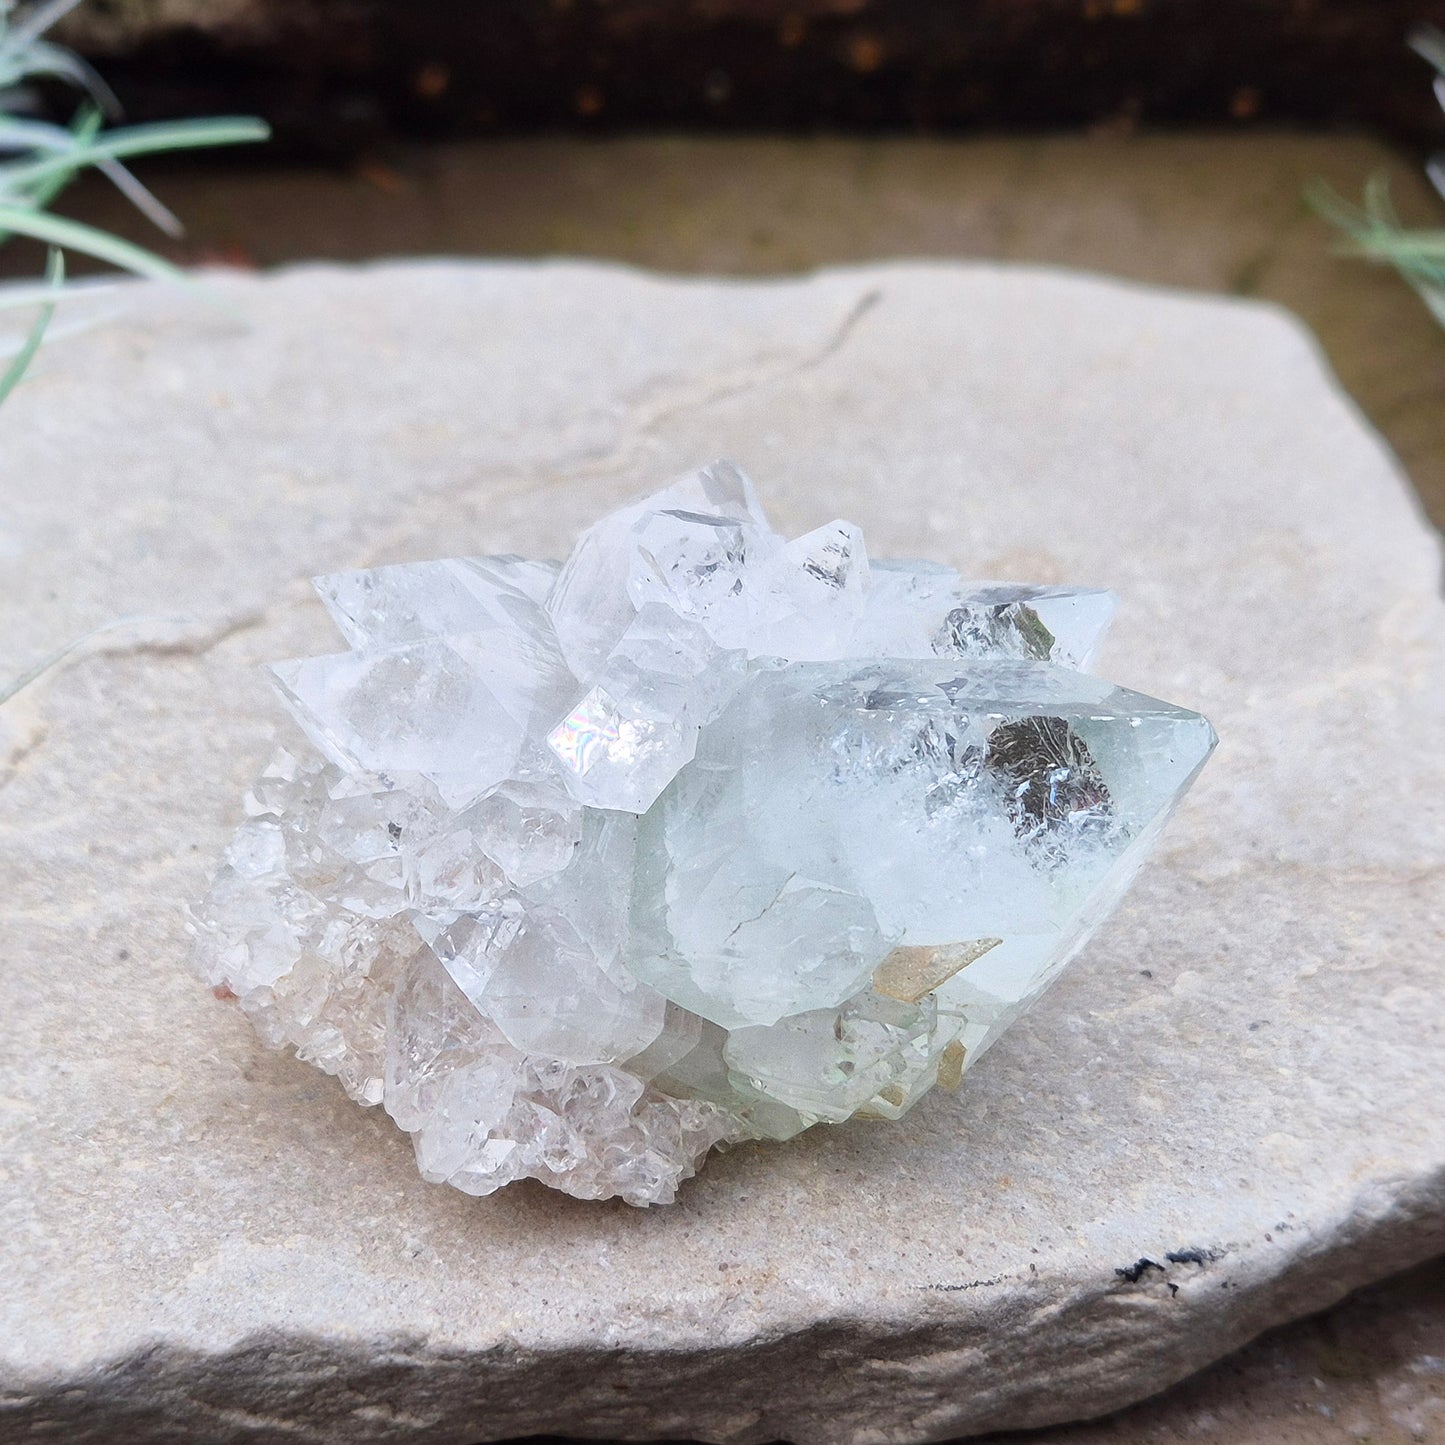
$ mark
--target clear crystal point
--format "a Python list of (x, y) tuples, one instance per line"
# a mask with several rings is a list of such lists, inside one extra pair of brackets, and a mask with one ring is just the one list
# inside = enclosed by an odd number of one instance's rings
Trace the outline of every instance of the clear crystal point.
[(192, 921), (201, 972), (221, 997), (234, 997), (270, 1046), (292, 1048), (411, 1133), (423, 1176), (480, 1195), (529, 1176), (581, 1197), (664, 1203), (720, 1142), (787, 1138), (815, 1124), (901, 1116), (935, 1086), (950, 1087), (1048, 985), (1117, 902), (1215, 742), (1205, 719), (1087, 674), (1115, 604), (1102, 589), (968, 581), (943, 564), (871, 558), (858, 527), (835, 520), (790, 541), (772, 532), (746, 476), (717, 462), (594, 524), (562, 566), (506, 556), (394, 565), (321, 577), (316, 586), (351, 650), (277, 665), (272, 672), (315, 752), (280, 753), (249, 793), (243, 822)]

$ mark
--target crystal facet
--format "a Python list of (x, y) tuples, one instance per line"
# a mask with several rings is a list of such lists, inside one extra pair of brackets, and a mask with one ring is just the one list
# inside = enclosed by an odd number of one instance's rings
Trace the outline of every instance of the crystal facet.
[(667, 1202), (713, 1146), (867, 1116), (896, 1119), (935, 1085), (951, 1087), (1081, 946), (1119, 898), (1215, 742), (1206, 720), (1084, 673), (1114, 608), (1104, 590), (969, 582), (940, 564), (870, 558), (858, 527), (836, 520), (789, 542), (770, 529), (751, 484), (735, 466), (719, 461), (594, 524), (562, 566), (507, 556), (406, 564), (318, 578), (317, 588), (352, 650), (274, 667), (281, 694), (315, 750), (282, 751), (256, 783), (242, 824), (193, 922), (200, 970), (219, 995), (236, 998), (268, 1045), (292, 1048), (412, 1134), (423, 1176), (480, 1195), (527, 1176), (582, 1197)]

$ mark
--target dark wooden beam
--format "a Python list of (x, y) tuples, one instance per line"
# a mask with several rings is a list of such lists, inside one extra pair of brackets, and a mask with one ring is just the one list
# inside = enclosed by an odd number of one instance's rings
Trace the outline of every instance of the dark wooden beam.
[(161, 24), (149, 4), (93, 0), (69, 32), (105, 69), (140, 116), (254, 109), (274, 119), (284, 144), (301, 150), (356, 149), (390, 134), (469, 134), (565, 127), (807, 130), (821, 128), (945, 131), (988, 129), (1282, 124), (1370, 128), (1413, 144), (1445, 136), (1445, 122), (1431, 94), (1429, 68), (1405, 47), (1409, 30), (1423, 20), (1445, 25), (1445, 0), (228, 0), (199, 0), (186, 23)]

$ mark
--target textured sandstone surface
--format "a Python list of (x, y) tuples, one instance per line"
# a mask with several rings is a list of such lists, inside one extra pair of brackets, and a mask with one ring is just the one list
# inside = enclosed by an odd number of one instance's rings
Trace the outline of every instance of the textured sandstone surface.
[[(1038, 272), (912, 265), (750, 285), (659, 280), (597, 267), (434, 264), (225, 282), (245, 325), (184, 296), (137, 290), (125, 317), (59, 343), (0, 417), (0, 678), (111, 618), (162, 618), (115, 631), (0, 709), (0, 854), (7, 927), (0, 941), (0, 1437), (461, 1442), (540, 1432), (727, 1441), (918, 1442), (1107, 1410), (1160, 1388), (1259, 1331), (1445, 1246), (1445, 1110), (1438, 1093), (1445, 781), (1439, 553), (1386, 454), (1331, 383), (1306, 335), (1280, 312)], [(850, 1126), (717, 1159), (670, 1210), (581, 1205), (526, 1186), (477, 1202), (419, 1181), (404, 1137), (306, 1066), (269, 1054), (185, 972), (179, 907), (200, 889), (280, 716), (255, 663), (328, 647), (329, 628), (302, 579), (316, 572), (476, 549), (557, 554), (582, 522), (658, 478), (717, 453), (737, 456), (793, 531), (849, 515), (887, 552), (934, 556), (979, 575), (1114, 586), (1125, 602), (1101, 672), (1208, 713), (1223, 743), (1134, 893), (1070, 973), (950, 1097), (929, 1098), (903, 1124)]]
[(1445, 1296), (1445, 1260), (1437, 1259), (1357, 1292), (1330, 1309), (1266, 1332), (1251, 1344), (1157, 1396), (1101, 1419), (983, 1437), (988, 1445), (1157, 1445), (1188, 1440), (1193, 1445), (1419, 1445), (1445, 1438), (1445, 1321), (1440, 1302)]

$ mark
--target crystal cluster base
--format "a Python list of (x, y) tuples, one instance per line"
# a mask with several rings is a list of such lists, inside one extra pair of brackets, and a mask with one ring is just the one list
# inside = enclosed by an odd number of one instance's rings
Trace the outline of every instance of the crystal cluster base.
[(746, 1139), (785, 1139), (819, 1122), (899, 1117), (936, 1084), (950, 1087), (1053, 978), (1116, 902), (1215, 741), (1201, 716), (1104, 683), (1085, 671), (1112, 613), (1112, 595), (1091, 589), (967, 583), (946, 566), (869, 558), (858, 528), (840, 520), (790, 541), (772, 531), (745, 476), (718, 462), (595, 524), (562, 566), (504, 555), (392, 566), (316, 580), (349, 651), (275, 666), (280, 691), (311, 744), (279, 753), (247, 798), (247, 815), (194, 919), (199, 969), (220, 996), (236, 998), (264, 1040), (334, 1074), (357, 1102), (382, 1106), (413, 1138), (422, 1175), (480, 1195), (527, 1176), (581, 1197), (665, 1203), (714, 1146)]

